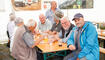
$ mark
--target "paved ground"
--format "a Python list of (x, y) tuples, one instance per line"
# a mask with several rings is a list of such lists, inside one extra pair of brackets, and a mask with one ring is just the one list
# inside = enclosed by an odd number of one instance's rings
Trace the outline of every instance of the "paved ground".
[(1, 45), (0, 43), (0, 60), (13, 60), (13, 59), (10, 55), (9, 48), (5, 46), (7, 45), (5, 44)]

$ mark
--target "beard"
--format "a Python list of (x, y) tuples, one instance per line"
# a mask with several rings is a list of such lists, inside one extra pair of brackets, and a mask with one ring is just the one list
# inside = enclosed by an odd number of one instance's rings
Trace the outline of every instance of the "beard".
[(82, 24), (79, 23), (75, 25), (79, 28), (82, 27)]
[(65, 27), (64, 30), (68, 30), (69, 28), (70, 27)]

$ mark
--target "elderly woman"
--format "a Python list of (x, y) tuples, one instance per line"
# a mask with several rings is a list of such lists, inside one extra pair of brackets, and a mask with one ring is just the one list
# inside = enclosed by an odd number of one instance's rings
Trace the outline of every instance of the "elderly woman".
[(13, 34), (11, 38), (10, 47), (10, 52), (12, 52), (13, 41), (16, 30), (20, 27), (24, 25), (23, 19), (19, 17), (17, 17), (15, 21), (13, 22), (15, 22), (15, 26)]
[(60, 32), (61, 28), (61, 24), (60, 20), (63, 16), (64, 15), (62, 11), (58, 10), (59, 11), (55, 11), (54, 16), (54, 20), (55, 22), (52, 27), (51, 30), (52, 31)]
[(14, 37), (14, 42), (11, 55), (17, 60), (37, 60), (36, 49), (34, 47), (40, 43), (40, 42), (43, 38), (43, 37), (35, 41), (34, 40), (34, 36), (33, 38), (34, 34), (33, 36), (34, 32), (34, 28), (35, 29), (37, 24), (36, 23), (35, 21), (31, 19), (32, 20), (29, 20), (27, 24), (22, 26), (17, 29)]
[(54, 16), (54, 20), (55, 22), (52, 26), (51, 31), (47, 32), (51, 35), (49, 36), (54, 36), (54, 38), (49, 38), (51, 39), (50, 42), (52, 41), (53, 42), (60, 39), (58, 36), (58, 35), (61, 30), (61, 26), (62, 28), (60, 20), (63, 16), (64, 15), (62, 11), (58, 10), (56, 12), (55, 10)]

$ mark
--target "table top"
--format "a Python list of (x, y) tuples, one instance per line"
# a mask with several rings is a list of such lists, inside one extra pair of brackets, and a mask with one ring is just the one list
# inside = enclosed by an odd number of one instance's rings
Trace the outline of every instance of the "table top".
[(105, 54), (105, 48), (99, 47), (100, 48), (100, 52)]
[(100, 36), (104, 36), (105, 38), (105, 30), (101, 30), (99, 31), (98, 32), (99, 37)]
[(100, 36), (100, 35), (97, 37), (103, 40), (105, 40), (105, 36)]
[(99, 36), (104, 36), (105, 38), (105, 34), (100, 34), (98, 33)]
[(104, 40), (105, 40), (105, 33), (102, 32), (102, 30), (100, 31), (98, 31), (98, 38), (100, 38)]
[(66, 43), (62, 43), (62, 47), (61, 45), (60, 47), (57, 41), (55, 42), (51, 43), (53, 44), (45, 43), (37, 45), (38, 48), (42, 50), (42, 53), (54, 52), (57, 51), (68, 50), (70, 48), (67, 48), (67, 44)]

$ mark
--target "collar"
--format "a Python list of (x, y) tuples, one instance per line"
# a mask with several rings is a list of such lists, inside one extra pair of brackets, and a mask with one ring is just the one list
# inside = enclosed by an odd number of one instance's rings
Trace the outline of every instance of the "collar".
[[(86, 29), (89, 24), (90, 23), (86, 21), (83, 27), (82, 26), (81, 32), (82, 32)], [(81, 30), (77, 27), (77, 29), (76, 27), (77, 31)]]

